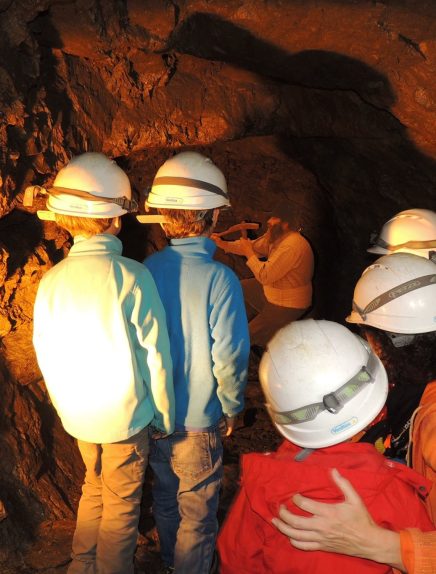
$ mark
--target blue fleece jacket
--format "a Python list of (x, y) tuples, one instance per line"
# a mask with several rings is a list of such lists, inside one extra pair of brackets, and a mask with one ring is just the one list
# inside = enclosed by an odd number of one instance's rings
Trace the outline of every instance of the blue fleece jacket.
[(189, 430), (203, 429), (214, 425), (223, 415), (232, 416), (243, 410), (249, 351), (249, 339), (246, 314), (241, 287), (238, 279), (231, 269), (212, 258), (216, 248), (212, 240), (203, 236), (172, 240), (170, 245), (146, 259), (145, 264), (153, 276), (166, 313), (173, 366), (173, 374), (176, 403), (176, 428), (185, 428)]

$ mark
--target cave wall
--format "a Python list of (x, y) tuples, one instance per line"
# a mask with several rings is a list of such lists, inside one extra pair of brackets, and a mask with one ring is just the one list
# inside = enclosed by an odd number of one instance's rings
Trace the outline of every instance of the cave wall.
[[(31, 345), (32, 305), (40, 276), (67, 253), (71, 239), (51, 223), (37, 221), (35, 211), (45, 203), (39, 199), (33, 208), (23, 208), (23, 191), (28, 184), (47, 184), (71, 155), (89, 150), (102, 151), (117, 159), (130, 175), (135, 189), (142, 197), (158, 166), (176, 149), (189, 147), (208, 153), (227, 174), (233, 209), (222, 214), (222, 228), (246, 217), (265, 223), (272, 204), (286, 197), (303, 211), (305, 232), (317, 251), (315, 315), (342, 321), (349, 309), (353, 284), (371, 258), (365, 253), (370, 233), (398, 210), (414, 207), (435, 209), (436, 157), (436, 7), (431, 0), (374, 1), (342, 0), (107, 0), (0, 0), (0, 353), (2, 360), (0, 375), (0, 501), (5, 506), (0, 515), (0, 559), (6, 559), (23, 540), (31, 538), (39, 521), (73, 516), (79, 492), (82, 467), (72, 441), (63, 431), (46, 395)], [(142, 227), (128, 217), (122, 235), (126, 254), (139, 260), (164, 242), (158, 229)], [(238, 258), (220, 256), (242, 276), (248, 271)]]

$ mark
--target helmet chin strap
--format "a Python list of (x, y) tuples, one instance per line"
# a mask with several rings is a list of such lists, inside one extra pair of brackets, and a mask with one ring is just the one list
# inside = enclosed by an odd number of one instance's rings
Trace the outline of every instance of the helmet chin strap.
[(208, 210), (200, 210), (197, 215), (196, 221), (202, 221), (204, 218)]
[(308, 448), (303, 448), (303, 450), (302, 450), (295, 455), (294, 460), (297, 462), (302, 462), (308, 458), (312, 453), (316, 449)]
[(385, 332), (392, 342), (393, 346), (397, 348), (405, 347), (413, 343), (416, 337), (416, 334), (405, 334), (390, 332)]
[[(406, 334), (390, 332), (386, 331), (387, 336), (391, 339), (393, 346), (397, 348), (405, 347), (413, 343), (418, 335), (422, 335), (419, 333), (413, 334)], [(421, 333), (426, 336), (435, 337), (436, 335), (436, 331), (426, 333)]]

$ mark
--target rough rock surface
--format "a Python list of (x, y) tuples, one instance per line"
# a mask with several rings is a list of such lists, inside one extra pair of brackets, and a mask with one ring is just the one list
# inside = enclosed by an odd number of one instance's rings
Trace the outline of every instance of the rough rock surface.
[[(22, 206), (24, 188), (30, 184), (48, 184), (70, 156), (88, 150), (104, 151), (126, 168), (139, 195), (149, 186), (156, 168), (176, 149), (187, 147), (206, 151), (227, 174), (233, 208), (221, 215), (221, 228), (247, 217), (265, 223), (273, 203), (287, 197), (303, 214), (305, 230), (317, 253), (315, 315), (341, 321), (349, 310), (353, 284), (370, 258), (365, 252), (370, 233), (398, 210), (414, 207), (435, 209), (436, 159), (436, 6), (432, 0), (375, 1), (371, 0), (75, 0), (0, 0), (0, 397), (0, 564), (3, 572), (61, 571), (69, 551), (41, 567), (45, 546), (26, 546), (35, 539), (69, 540), (74, 513), (80, 490), (82, 464), (71, 439), (64, 433), (47, 396), (31, 345), (33, 301), (40, 276), (67, 253), (71, 239), (52, 224), (38, 222), (34, 212), (45, 203), (40, 198), (31, 209)], [(158, 228), (142, 227), (128, 218), (122, 234), (126, 254), (139, 260), (164, 243)], [(261, 419), (229, 450), (233, 466), (227, 466), (227, 476), (237, 476), (235, 458), (241, 448), (258, 448), (250, 437), (269, 425)], [(248, 272), (241, 259), (217, 254), (243, 276)], [(147, 564), (150, 541), (143, 541), (143, 564)], [(228, 479), (224, 501), (233, 490)], [(270, 434), (265, 449), (275, 442)]]

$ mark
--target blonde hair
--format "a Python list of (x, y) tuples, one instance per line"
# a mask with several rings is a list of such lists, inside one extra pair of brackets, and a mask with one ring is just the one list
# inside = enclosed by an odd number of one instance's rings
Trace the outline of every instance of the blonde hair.
[(72, 236), (81, 235), (88, 237), (102, 233), (108, 229), (112, 225), (113, 218), (89, 218), (65, 215), (56, 213), (55, 215), (56, 223), (60, 226), (68, 231)]
[(204, 210), (191, 210), (169, 209), (158, 209), (158, 213), (165, 216), (168, 221), (162, 224), (164, 230), (167, 237), (171, 239), (183, 238), (189, 236), (198, 236), (206, 234), (211, 228), (213, 224), (213, 215), (214, 209)]

